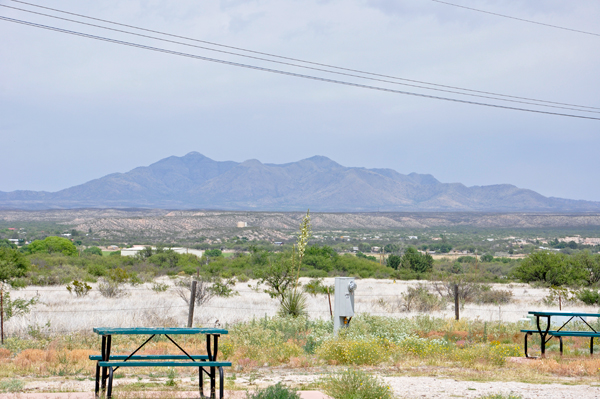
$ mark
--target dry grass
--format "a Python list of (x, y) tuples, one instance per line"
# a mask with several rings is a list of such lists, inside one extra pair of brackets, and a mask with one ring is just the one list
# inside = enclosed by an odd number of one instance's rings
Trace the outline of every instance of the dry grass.
[[(183, 300), (176, 295), (171, 278), (161, 278), (172, 287), (164, 293), (153, 292), (151, 283), (133, 287), (127, 286), (127, 296), (122, 298), (103, 298), (95, 286), (87, 297), (77, 298), (68, 293), (64, 286), (39, 287), (29, 287), (23, 290), (11, 292), (11, 297), (30, 298), (38, 294), (40, 301), (29, 315), (13, 318), (4, 325), (9, 335), (27, 336), (32, 334), (64, 333), (80, 331), (87, 332), (98, 326), (125, 327), (142, 326), (182, 326), (186, 324), (188, 308)], [(253, 290), (247, 286), (256, 282), (251, 281), (247, 283), (238, 283), (235, 288), (240, 295), (229, 298), (215, 298), (196, 310), (194, 324), (203, 326), (228, 325), (277, 314), (278, 302), (261, 291)], [(408, 288), (424, 282), (418, 281), (398, 281), (365, 279), (358, 281), (355, 303), (356, 312), (404, 318), (416, 316), (419, 312), (402, 312), (401, 296)], [(539, 302), (549, 292), (545, 289), (533, 288), (522, 284), (498, 285), (496, 289), (510, 289), (513, 293), (514, 303), (500, 306), (467, 304), (461, 311), (461, 318), (472, 320), (514, 322), (526, 316), (527, 310), (549, 308)], [(309, 297), (307, 302), (310, 318), (328, 319), (330, 313), (325, 296)], [(432, 317), (453, 318), (455, 313), (449, 304), (445, 309), (429, 313)], [(595, 307), (579, 306), (570, 306), (569, 311), (597, 311)], [(325, 284), (333, 284), (333, 279), (326, 279)]]

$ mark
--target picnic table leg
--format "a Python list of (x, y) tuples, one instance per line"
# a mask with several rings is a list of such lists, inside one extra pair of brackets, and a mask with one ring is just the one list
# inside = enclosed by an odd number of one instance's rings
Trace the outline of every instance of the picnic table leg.
[(223, 399), (224, 395), (224, 376), (223, 367), (219, 367), (219, 379), (220, 383), (219, 390), (219, 398), (222, 399)]
[[(109, 335), (105, 338), (103, 335), (103, 346), (102, 357), (103, 361), (109, 361), (110, 359), (111, 345), (111, 335)], [(102, 391), (106, 391), (106, 386), (107, 374), (108, 368), (103, 366), (102, 371)]]
[(199, 367), (199, 389), (200, 397), (202, 398), (204, 397), (203, 384), (203, 377), (204, 371), (202, 367)]
[(592, 337), (594, 336), (590, 337), (590, 356), (593, 356), (593, 347), (594, 337)]
[(562, 336), (557, 337), (559, 338), (560, 346), (560, 355), (563, 356), (563, 341)]
[(547, 318), (547, 325), (545, 331), (542, 331), (541, 327), (540, 326), (540, 316), (536, 314), (536, 322), (539, 334), (540, 334), (541, 357), (545, 357), (546, 341), (546, 337), (548, 333), (550, 326), (550, 316), (542, 316)]
[(113, 367), (109, 367), (109, 373), (108, 382), (108, 386), (106, 395), (107, 399), (111, 399), (112, 394), (113, 376)]
[[(109, 360), (109, 356), (107, 353), (107, 346), (108, 336), (103, 335), (102, 338), (101, 351), (102, 361), (107, 361)], [(101, 370), (101, 391), (105, 391), (106, 387), (107, 369), (106, 367), (102, 367)]]
[(216, 373), (215, 371), (216, 367), (210, 367), (210, 373), (211, 387), (210, 398), (212, 399), (216, 399)]
[(100, 382), (99, 383), (100, 375), (100, 368), (98, 362), (96, 362), (96, 366), (95, 385), (95, 398), (99, 398), (99, 394)]
[(528, 353), (528, 335), (531, 333), (525, 333), (524, 336), (524, 349), (525, 357), (528, 358), (529, 358)]

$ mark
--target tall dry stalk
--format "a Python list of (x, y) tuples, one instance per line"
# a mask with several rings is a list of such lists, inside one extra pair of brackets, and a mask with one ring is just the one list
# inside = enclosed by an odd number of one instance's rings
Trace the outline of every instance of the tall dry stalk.
[[(294, 289), (294, 293), (296, 292), (299, 280), (299, 273), (306, 247), (311, 236), (311, 232), (310, 215), (308, 209), (306, 215), (304, 216), (300, 225), (300, 231), (297, 238), (298, 258), (297, 274), (296, 281)], [(292, 253), (292, 261), (296, 260), (295, 259), (294, 253)]]

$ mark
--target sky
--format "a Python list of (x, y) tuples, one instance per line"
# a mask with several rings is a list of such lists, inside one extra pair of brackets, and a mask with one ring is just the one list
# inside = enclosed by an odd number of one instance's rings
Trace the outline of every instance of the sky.
[[(257, 159), (264, 163), (288, 163), (321, 154), (345, 166), (393, 169), (401, 173), (429, 173), (444, 183), (459, 182), (469, 186), (508, 183), (554, 197), (600, 201), (600, 120), (584, 119), (454, 102), (301, 78), (112, 43), (0, 20), (0, 182), (0, 191), (27, 190), (58, 191), (111, 173), (122, 172), (195, 150), (216, 161)], [(297, 62), (127, 28), (60, 13), (9, 0), (0, 0), (1, 6), (9, 6), (102, 25), (188, 44), (172, 43), (79, 24), (0, 6), (1, 16), (175, 52), (378, 88), (513, 107), (600, 118), (600, 2), (593, 0), (567, 2), (560, 0), (448, 0), (454, 4), (590, 33), (575, 32), (474, 11), (429, 0), (227, 0), (179, 1), (147, 0), (30, 0), (32, 4), (176, 35), (264, 53), (428, 83), (567, 104), (599, 108), (593, 112), (502, 101), (401, 85), (409, 82), (339, 70), (345, 73), (380, 79), (386, 82), (286, 65), (188, 46), (201, 46), (292, 63)]]

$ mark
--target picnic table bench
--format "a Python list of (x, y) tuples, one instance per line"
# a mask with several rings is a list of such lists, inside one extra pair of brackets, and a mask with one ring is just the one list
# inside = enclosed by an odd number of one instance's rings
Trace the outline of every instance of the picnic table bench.
[[(199, 392), (201, 397), (205, 399), (203, 386), (204, 374), (208, 375), (210, 382), (210, 399), (216, 399), (216, 371), (219, 371), (219, 398), (223, 398), (224, 388), (224, 374), (223, 367), (231, 367), (231, 362), (217, 361), (218, 345), (219, 336), (228, 334), (228, 330), (212, 328), (94, 328), (94, 332), (102, 337), (101, 355), (89, 355), (90, 360), (96, 361), (95, 397), (99, 398), (102, 391), (106, 393), (107, 399), (111, 399), (114, 373), (119, 367), (197, 367), (199, 371)], [(111, 355), (112, 335), (151, 335), (148, 339), (129, 355)], [(135, 354), (157, 335), (163, 335), (177, 347), (184, 354), (174, 355), (137, 355)], [(206, 343), (207, 355), (191, 355), (182, 348), (178, 343), (174, 341), (171, 335), (194, 335), (201, 334), (206, 335)]]
[[(600, 332), (596, 331), (585, 319), (587, 317), (593, 317), (600, 318), (600, 313), (569, 312), (557, 311), (529, 311), (528, 313), (532, 315), (536, 318), (536, 325), (537, 329), (525, 329), (520, 331), (525, 333), (524, 344), (525, 357), (530, 357), (528, 354), (528, 347), (527, 336), (536, 333), (540, 335), (540, 341), (541, 357), (545, 356), (547, 342), (554, 337), (558, 338), (560, 343), (560, 354), (563, 355), (563, 337), (590, 337), (590, 355), (593, 355), (593, 350), (594, 338), (600, 337)], [(591, 330), (585, 331), (576, 331), (564, 329), (572, 320), (580, 320)], [(552, 317), (568, 317), (568, 320), (561, 325), (557, 330), (550, 330), (552, 323)], [(540, 318), (546, 318), (546, 326), (542, 329)]]

